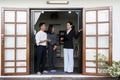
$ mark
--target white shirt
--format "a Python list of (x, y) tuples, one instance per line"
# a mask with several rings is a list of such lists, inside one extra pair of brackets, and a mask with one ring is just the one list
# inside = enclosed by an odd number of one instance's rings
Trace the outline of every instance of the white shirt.
[(47, 40), (47, 33), (43, 32), (44, 31), (41, 31), (37, 32), (36, 36), (35, 34), (36, 44), (37, 46), (42, 45), (42, 46), (46, 46), (47, 42), (40, 43), (41, 40)]
[(69, 34), (69, 32), (73, 29), (69, 29), (68, 31), (67, 29), (67, 34)]

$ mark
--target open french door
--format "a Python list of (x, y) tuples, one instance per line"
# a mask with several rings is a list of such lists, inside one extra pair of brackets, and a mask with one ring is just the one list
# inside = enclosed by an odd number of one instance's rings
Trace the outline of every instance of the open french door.
[(1, 36), (2, 44), (2, 67), (1, 65), (2, 69), (2, 75), (18, 75), (29, 74), (29, 9), (13, 8), (3, 8), (2, 11), (2, 38)]
[(91, 8), (83, 9), (83, 74), (88, 75), (100, 75), (100, 76), (104, 75), (108, 75), (107, 72), (106, 67), (107, 65), (111, 65), (112, 63), (112, 12), (111, 7), (103, 7), (99, 8)]

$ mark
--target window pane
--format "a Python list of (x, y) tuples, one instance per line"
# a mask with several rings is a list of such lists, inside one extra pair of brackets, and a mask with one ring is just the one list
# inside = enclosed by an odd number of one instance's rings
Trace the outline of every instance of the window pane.
[(86, 72), (92, 73), (96, 73), (96, 68), (86, 68)]
[(86, 66), (96, 67), (96, 63), (94, 62), (86, 62)]
[(14, 73), (15, 71), (15, 69), (13, 68), (5, 68), (4, 72), (7, 73)]
[(5, 67), (8, 66), (14, 66), (14, 62), (6, 62), (4, 63)]
[(5, 11), (5, 22), (15, 22), (15, 11)]
[(22, 48), (20, 47), (25, 48), (26, 46), (26, 37), (17, 37), (17, 43), (16, 44), (17, 48)]
[(103, 73), (108, 74), (108, 72), (107, 68), (98, 68), (98, 73)]
[(86, 47), (89, 48), (95, 48), (96, 46), (96, 37), (86, 37)]
[(101, 48), (108, 48), (109, 46), (109, 37), (107, 36), (102, 36), (98, 37), (98, 47)]
[(98, 21), (108, 21), (109, 19), (109, 10), (102, 10), (98, 11)]
[(86, 22), (96, 22), (96, 11), (89, 11), (87, 12), (86, 13)]
[(86, 49), (86, 60), (96, 60), (96, 50), (94, 49)]
[(8, 35), (14, 35), (15, 33), (15, 24), (5, 24), (5, 34)]
[(26, 49), (17, 49), (16, 55), (16, 59), (19, 60), (26, 60)]
[(13, 37), (5, 37), (5, 41), (4, 45), (5, 43), (5, 48), (14, 48), (15, 46), (15, 38)]
[(5, 50), (5, 57), (4, 55), (5, 60), (14, 60), (15, 58), (15, 51), (11, 49), (7, 50)]
[(98, 52), (98, 60), (101, 61), (108, 61), (109, 57), (109, 50), (107, 49), (99, 49)]
[(26, 15), (27, 16), (25, 11), (17, 11), (17, 22), (26, 22), (27, 21), (26, 17), (27, 19)]
[(108, 62), (98, 62), (98, 67), (107, 67), (108, 66)]
[(95, 35), (96, 33), (96, 24), (86, 24), (86, 35)]
[(101, 23), (103, 24), (98, 24), (98, 34), (109, 34), (109, 24), (107, 23)]
[(16, 62), (16, 66), (26, 66), (26, 62)]
[(17, 35), (26, 35), (26, 24), (17, 24)]
[(16, 68), (16, 72), (26, 72), (26, 68)]

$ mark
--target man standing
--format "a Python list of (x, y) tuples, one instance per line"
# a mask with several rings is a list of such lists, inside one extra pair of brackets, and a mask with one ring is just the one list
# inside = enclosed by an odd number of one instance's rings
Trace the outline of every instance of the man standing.
[(47, 33), (45, 33), (46, 27), (45, 23), (40, 23), (39, 25), (40, 29), (39, 33), (38, 31), (35, 37), (37, 46), (37, 74), (40, 74), (38, 75), (42, 74), (43, 70), (44, 72), (46, 61), (46, 48), (47, 42), (51, 41), (47, 39)]

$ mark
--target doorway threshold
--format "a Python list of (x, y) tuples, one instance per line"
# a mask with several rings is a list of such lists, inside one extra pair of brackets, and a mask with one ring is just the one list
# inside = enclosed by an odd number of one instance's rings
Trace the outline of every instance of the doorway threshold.
[(105, 76), (93, 76), (89, 75), (75, 74), (50, 74), (52, 75), (44, 74), (40, 75), (34, 74), (30, 74), (32, 75), (21, 75), (7, 76), (1, 76), (0, 78), (46, 78), (59, 77), (71, 77), (69, 78), (73, 77), (71, 78), (76, 78), (79, 77), (77, 78), (82, 77), (107, 77)]

